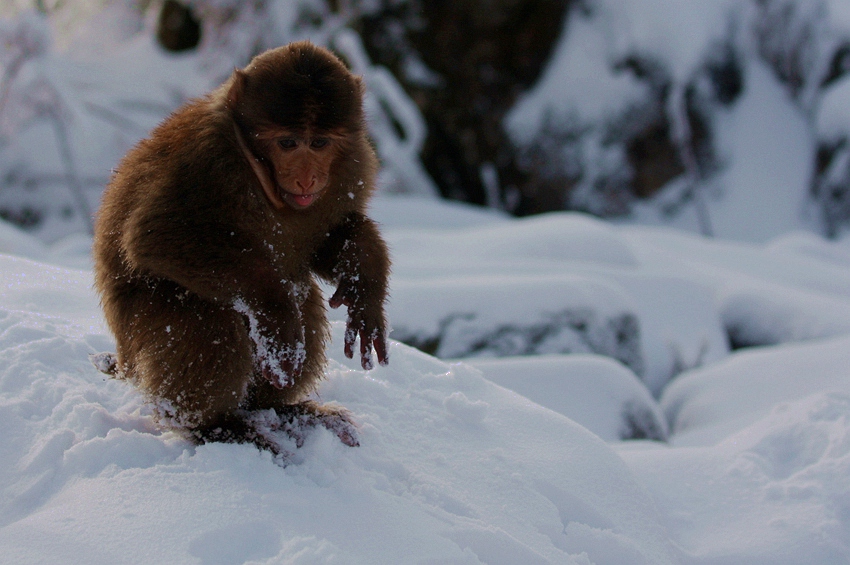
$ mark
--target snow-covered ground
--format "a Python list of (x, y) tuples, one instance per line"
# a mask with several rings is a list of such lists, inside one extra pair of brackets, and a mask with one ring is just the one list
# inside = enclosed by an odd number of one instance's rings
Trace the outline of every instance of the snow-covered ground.
[[(323, 428), (311, 434), (290, 465), (282, 469), (266, 454), (244, 444), (194, 446), (172, 433), (158, 430), (141, 398), (127, 384), (105, 378), (86, 359), (88, 354), (113, 348), (92, 289), (85, 238), (74, 237), (48, 247), (6, 227), (0, 232), (0, 563), (134, 563), (844, 564), (850, 561), (850, 247), (797, 232), (761, 245), (708, 240), (663, 228), (613, 226), (573, 213), (514, 220), (426, 200), (379, 197), (373, 214), (384, 223), (395, 261), (390, 315), (399, 335), (439, 337), (470, 361), (439, 360), (394, 340), (389, 367), (366, 372), (343, 357), (340, 324), (337, 323), (327, 377), (317, 395), (351, 410), (361, 429), (361, 447), (349, 449)], [(533, 345), (538, 356), (495, 357)], [(729, 352), (727, 331), (738, 344), (764, 346)], [(620, 440), (642, 434), (667, 441)], [(633, 320), (611, 333), (611, 320)]]

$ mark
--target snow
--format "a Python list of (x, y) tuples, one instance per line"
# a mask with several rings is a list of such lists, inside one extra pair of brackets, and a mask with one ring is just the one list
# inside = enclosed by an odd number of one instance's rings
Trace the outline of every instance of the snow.
[(10, 562), (121, 563), (333, 562), (398, 563), (411, 556), (451, 562), (588, 562), (568, 555), (585, 552), (607, 561), (624, 556), (642, 563), (673, 563), (669, 543), (656, 525), (655, 506), (606, 443), (580, 426), (485, 380), (478, 371), (462, 364), (448, 364), (394, 343), (392, 367), (367, 373), (350, 366), (340, 352), (342, 325), (335, 325), (335, 354), (320, 395), (324, 401), (339, 401), (353, 411), (360, 425), (363, 449), (347, 448), (328, 432), (316, 431), (291, 466), (282, 469), (253, 447), (230, 445), (191, 446), (175, 435), (156, 431), (140, 398), (126, 384), (106, 379), (87, 363), (86, 353), (110, 347), (91, 289), (91, 275), (3, 255), (2, 378), (3, 460), (15, 463), (3, 467), (0, 546)]
[[(781, 348), (772, 348), (743, 351), (721, 362), (694, 370), (677, 379), (666, 388), (660, 402), (677, 432), (676, 443), (680, 445), (697, 442), (701, 444), (717, 442), (736, 430), (746, 427), (784, 403), (822, 393), (839, 393), (838, 398), (850, 394), (850, 376), (843, 365), (847, 360), (841, 353), (848, 348), (848, 337), (843, 336), (791, 344)], [(771, 388), (771, 382), (781, 382), (784, 386)]]
[(828, 141), (837, 141), (844, 133), (841, 126), (850, 122), (850, 80), (844, 79), (828, 91), (821, 102), (817, 118), (817, 125), (818, 129)]
[[(794, 232), (765, 245), (709, 240), (663, 228), (609, 225), (583, 215), (563, 213), (517, 221), (452, 205), (411, 198), (382, 196), (373, 203), (375, 217), (394, 219), (384, 229), (395, 258), (390, 315), (394, 327), (428, 327), (438, 315), (461, 306), (479, 314), (482, 325), (540, 319), (540, 313), (580, 307), (598, 320), (628, 311), (634, 316), (643, 375), (612, 357), (592, 351), (440, 360), (393, 340), (390, 366), (365, 371), (342, 355), (343, 324), (335, 321), (328, 370), (317, 397), (349, 408), (360, 429), (360, 447), (348, 448), (324, 428), (314, 430), (286, 468), (252, 446), (221, 444), (194, 446), (174, 433), (158, 429), (144, 400), (128, 384), (107, 378), (90, 363), (88, 354), (115, 349), (94, 296), (85, 242), (41, 244), (10, 228), (0, 236), (0, 411), (0, 552), (9, 563), (426, 563), (695, 563), (846, 563), (850, 556), (850, 389), (848, 327), (840, 322), (850, 305), (850, 253), (845, 245)], [(769, 334), (768, 345), (731, 352), (724, 336), (732, 321), (754, 335)], [(795, 331), (772, 331), (779, 318)], [(653, 437), (667, 441), (626, 440), (622, 437)]]
[(643, 93), (643, 88), (630, 75), (601, 73), (599, 69), (608, 67), (613, 63), (612, 56), (607, 47), (605, 31), (578, 13), (570, 21), (543, 74), (532, 91), (522, 97), (514, 107), (506, 120), (506, 128), (518, 142), (528, 141), (544, 127), (546, 119), (554, 118), (559, 121), (572, 119), (571, 112), (579, 113), (584, 119), (591, 123), (605, 120), (609, 114), (617, 109), (625, 102), (638, 99)]
[[(762, 64), (754, 63), (748, 67), (746, 77), (747, 89), (726, 120), (721, 121), (717, 137), (729, 145), (720, 149), (728, 163), (726, 169), (717, 181), (721, 194), (710, 200), (709, 207), (715, 232), (731, 239), (762, 242), (781, 235), (790, 229), (807, 227), (804, 217), (806, 190), (812, 176), (811, 163), (812, 132), (801, 114), (796, 111), (785, 90), (773, 80), (768, 69)], [(754, 211), (758, 211), (758, 222), (752, 222)], [(779, 115), (787, 116), (782, 121), (774, 118)], [(734, 190), (745, 186), (748, 190)]]
[[(767, 414), (748, 426), (740, 428), (717, 443), (688, 448), (644, 449), (621, 445), (618, 450), (634, 473), (641, 477), (658, 505), (665, 509), (662, 524), (687, 556), (687, 563), (787, 563), (834, 564), (847, 563), (849, 533), (847, 518), (850, 507), (850, 490), (846, 479), (850, 470), (850, 451), (848, 447), (848, 412), (850, 400), (846, 394), (821, 392), (804, 398), (778, 404)], [(785, 381), (775, 378), (767, 388), (758, 388), (759, 395)]]
[[(611, 40), (619, 54), (635, 51), (647, 53), (668, 62), (676, 82), (681, 82), (698, 67), (704, 54), (700, 51), (707, 45), (718, 40), (731, 24), (733, 14), (739, 3), (735, 0), (717, 0), (707, 3), (696, 0), (649, 0), (624, 4), (615, 0), (600, 0), (600, 8), (614, 21), (611, 30)], [(675, 31), (686, 31), (680, 34)]]
[[(541, 405), (584, 425), (587, 429), (606, 441), (633, 439), (637, 432), (651, 439), (664, 440), (668, 434), (666, 419), (647, 389), (631, 370), (609, 357), (589, 354), (543, 355), (467, 360), (468, 364), (480, 370), (486, 379), (512, 390)], [(568, 389), (570, 394), (563, 394)]]

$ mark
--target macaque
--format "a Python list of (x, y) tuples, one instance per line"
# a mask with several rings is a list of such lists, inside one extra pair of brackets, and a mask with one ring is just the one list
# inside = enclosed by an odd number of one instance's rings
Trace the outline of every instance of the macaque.
[[(324, 373), (329, 328), (318, 278), (336, 286), (328, 305), (348, 308), (343, 352), (352, 359), (359, 339), (359, 355), (364, 369), (388, 362), (387, 325), (384, 312), (390, 262), (386, 246), (375, 223), (365, 215), (379, 163), (366, 135), (362, 105), (363, 85), (331, 52), (303, 41), (261, 53), (213, 92), (178, 109), (123, 158), (106, 190), (97, 216), (94, 246), (95, 282), (107, 321), (116, 338), (117, 354), (99, 362), (101, 369), (135, 384), (153, 403), (160, 421), (198, 441), (249, 442), (276, 451), (266, 431), (325, 425), (349, 445), (358, 445), (357, 432), (344, 410), (306, 399)], [(280, 426), (267, 424), (269, 408), (280, 418)]]

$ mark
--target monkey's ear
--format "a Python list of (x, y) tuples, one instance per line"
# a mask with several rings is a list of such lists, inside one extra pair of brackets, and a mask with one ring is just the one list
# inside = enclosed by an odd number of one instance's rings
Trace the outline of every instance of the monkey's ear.
[(358, 75), (353, 75), (354, 80), (358, 93), (361, 97), (365, 95), (366, 88), (365, 86), (365, 82), (362, 76)]
[(250, 166), (261, 186), (267, 198), (274, 208), (279, 209), (283, 208), (284, 204), (277, 192), (274, 181), (266, 169), (248, 147), (240, 130), (239, 125), (234, 122), (233, 127), (236, 140), (241, 152), (247, 160)]
[(244, 99), (244, 93), (247, 87), (248, 75), (243, 71), (239, 69), (235, 69), (232, 78), (232, 83), (228, 91), (226, 102), (227, 108), (234, 112), (239, 103)]

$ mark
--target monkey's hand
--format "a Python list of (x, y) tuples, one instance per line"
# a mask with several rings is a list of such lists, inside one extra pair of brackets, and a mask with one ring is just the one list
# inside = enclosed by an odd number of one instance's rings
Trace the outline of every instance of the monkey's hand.
[(374, 368), (372, 357), (373, 346), (380, 364), (385, 367), (388, 363), (388, 350), (386, 322), (381, 302), (375, 304), (361, 298), (357, 287), (352, 280), (343, 279), (336, 291), (329, 301), (329, 305), (334, 308), (344, 305), (348, 308), (348, 315), (344, 340), (346, 357), (353, 358), (356, 339), (360, 337), (360, 347), (361, 365), (366, 371)]
[[(301, 374), (306, 357), (304, 330), (302, 326), (294, 321), (299, 319), (295, 310), (287, 316), (272, 316), (264, 310), (252, 310), (243, 300), (234, 301), (235, 309), (247, 317), (249, 329), (249, 336), (254, 345), (255, 361), (258, 365), (262, 374), (274, 387), (281, 389), (291, 386)], [(280, 318), (287, 319), (288, 323), (279, 323)]]
[(275, 388), (282, 389), (293, 385), (295, 381), (301, 374), (306, 355), (303, 342), (297, 342), (293, 345), (287, 345), (273, 348), (264, 355), (258, 350), (258, 359), (263, 377), (267, 379)]

